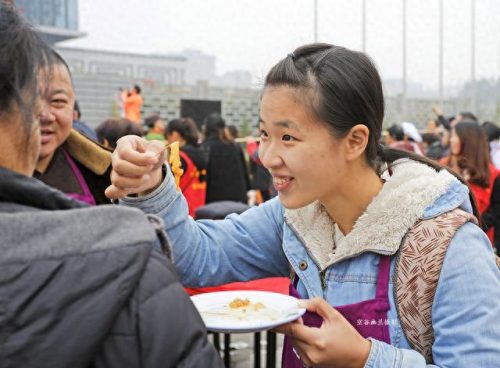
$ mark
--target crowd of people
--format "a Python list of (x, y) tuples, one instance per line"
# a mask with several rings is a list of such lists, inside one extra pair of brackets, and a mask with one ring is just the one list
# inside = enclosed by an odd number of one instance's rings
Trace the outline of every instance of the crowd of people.
[(500, 179), (498, 175), (500, 168), (500, 128), (491, 122), (486, 121), (481, 124), (475, 114), (467, 111), (461, 112), (455, 116), (444, 118), (442, 111), (437, 107), (433, 107), (437, 118), (428, 120), (425, 130), (420, 134), (412, 123), (393, 124), (387, 131), (384, 143), (389, 147), (404, 150), (428, 157), (449, 168), (464, 178), (473, 194), (479, 211), (483, 226), (496, 250), (500, 255)]
[[(218, 113), (204, 119), (201, 134), (192, 119), (181, 118), (166, 122), (158, 115), (126, 117), (105, 120), (95, 131), (97, 140), (72, 128), (82, 113), (75, 115), (76, 97), (69, 67), (10, 6), (0, 5), (0, 190), (0, 328), (1, 334), (0, 367), (222, 367), (220, 356), (208, 340), (206, 328), (184, 289), (278, 276), (290, 278), (289, 292), (308, 310), (302, 318), (275, 328), (285, 335), (282, 359), (283, 367), (500, 367), (500, 262), (485, 231), (498, 226), (498, 131), (489, 123), (480, 125), (474, 115), (463, 112), (448, 120), (441, 114), (428, 126), (439, 139), (423, 138), (411, 123), (396, 124), (383, 136), (384, 98), (380, 75), (367, 54), (328, 44), (303, 45), (277, 62), (267, 74), (262, 92), (258, 140), (249, 140), (246, 153), (253, 164), (253, 185), (260, 174), (272, 182), (276, 197), (262, 185), (264, 203), (220, 220), (195, 220), (197, 210), (204, 205), (221, 201), (246, 202), (251, 184), (243, 149), (233, 141), (236, 134)], [(166, 156), (165, 142), (179, 142), (183, 173), (178, 188)], [(135, 107), (142, 104), (139, 85), (130, 93)]]

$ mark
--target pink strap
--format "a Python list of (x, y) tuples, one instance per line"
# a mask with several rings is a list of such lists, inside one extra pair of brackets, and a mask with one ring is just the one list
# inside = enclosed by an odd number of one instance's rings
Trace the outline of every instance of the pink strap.
[(376, 298), (380, 299), (384, 299), (388, 300), (388, 290), (390, 274), (391, 256), (380, 256), (378, 274), (377, 279), (376, 294)]
[(72, 171), (77, 179), (77, 181), (83, 192), (83, 194), (84, 198), (89, 199), (91, 203), (89, 204), (96, 204), (92, 194), (82, 174), (78, 168), (76, 164), (72, 158), (66, 151), (67, 150), (62, 149), (62, 151)]

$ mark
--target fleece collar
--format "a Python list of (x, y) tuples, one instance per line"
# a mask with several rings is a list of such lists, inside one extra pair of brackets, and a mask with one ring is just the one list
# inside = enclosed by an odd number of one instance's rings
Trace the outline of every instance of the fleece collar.
[(351, 232), (344, 236), (333, 222), (322, 205), (317, 201), (298, 209), (285, 209), (285, 221), (299, 237), (309, 253), (322, 271), (332, 264), (358, 255), (367, 252), (373, 252), (384, 255), (391, 255), (397, 252), (402, 239), (409, 229), (420, 219), (424, 216), (425, 209), (431, 205), (441, 196), (445, 194), (450, 186), (458, 180), (445, 170), (438, 172), (426, 165), (405, 159), (394, 162), (391, 166), (391, 176), (386, 169), (381, 176), (385, 183), (382, 189), (355, 223)]
[(73, 158), (97, 175), (103, 175), (108, 169), (111, 164), (111, 151), (95, 142), (73, 129), (65, 143), (65, 147)]

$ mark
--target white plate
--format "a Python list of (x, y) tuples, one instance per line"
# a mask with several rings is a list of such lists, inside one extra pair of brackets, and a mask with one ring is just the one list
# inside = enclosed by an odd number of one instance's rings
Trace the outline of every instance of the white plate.
[[(195, 306), (201, 315), (206, 326), (209, 331), (231, 333), (243, 333), (263, 331), (296, 320), (305, 313), (305, 309), (298, 307), (297, 299), (290, 296), (277, 293), (260, 291), (243, 291), (225, 291), (208, 293), (192, 296), (191, 298)], [(252, 307), (248, 308), (243, 312), (242, 308), (230, 308), (229, 303), (237, 298), (244, 300), (247, 299), (254, 305), (260, 302), (266, 307), (255, 311)]]

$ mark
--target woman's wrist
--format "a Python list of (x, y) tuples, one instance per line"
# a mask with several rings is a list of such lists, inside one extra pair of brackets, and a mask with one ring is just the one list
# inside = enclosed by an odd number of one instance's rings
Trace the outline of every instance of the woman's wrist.
[(355, 360), (353, 363), (352, 367), (355, 368), (361, 368), (365, 367), (365, 366), (370, 354), (372, 342), (370, 340), (366, 339), (363, 338), (361, 343), (360, 346), (359, 351)]
[(156, 170), (151, 174), (152, 178), (151, 179), (153, 183), (155, 183), (156, 184), (149, 189), (139, 193), (139, 196), (145, 196), (151, 193), (157, 189), (161, 184), (163, 181), (165, 177), (166, 172), (165, 171), (165, 165), (162, 166), (162, 167)]

